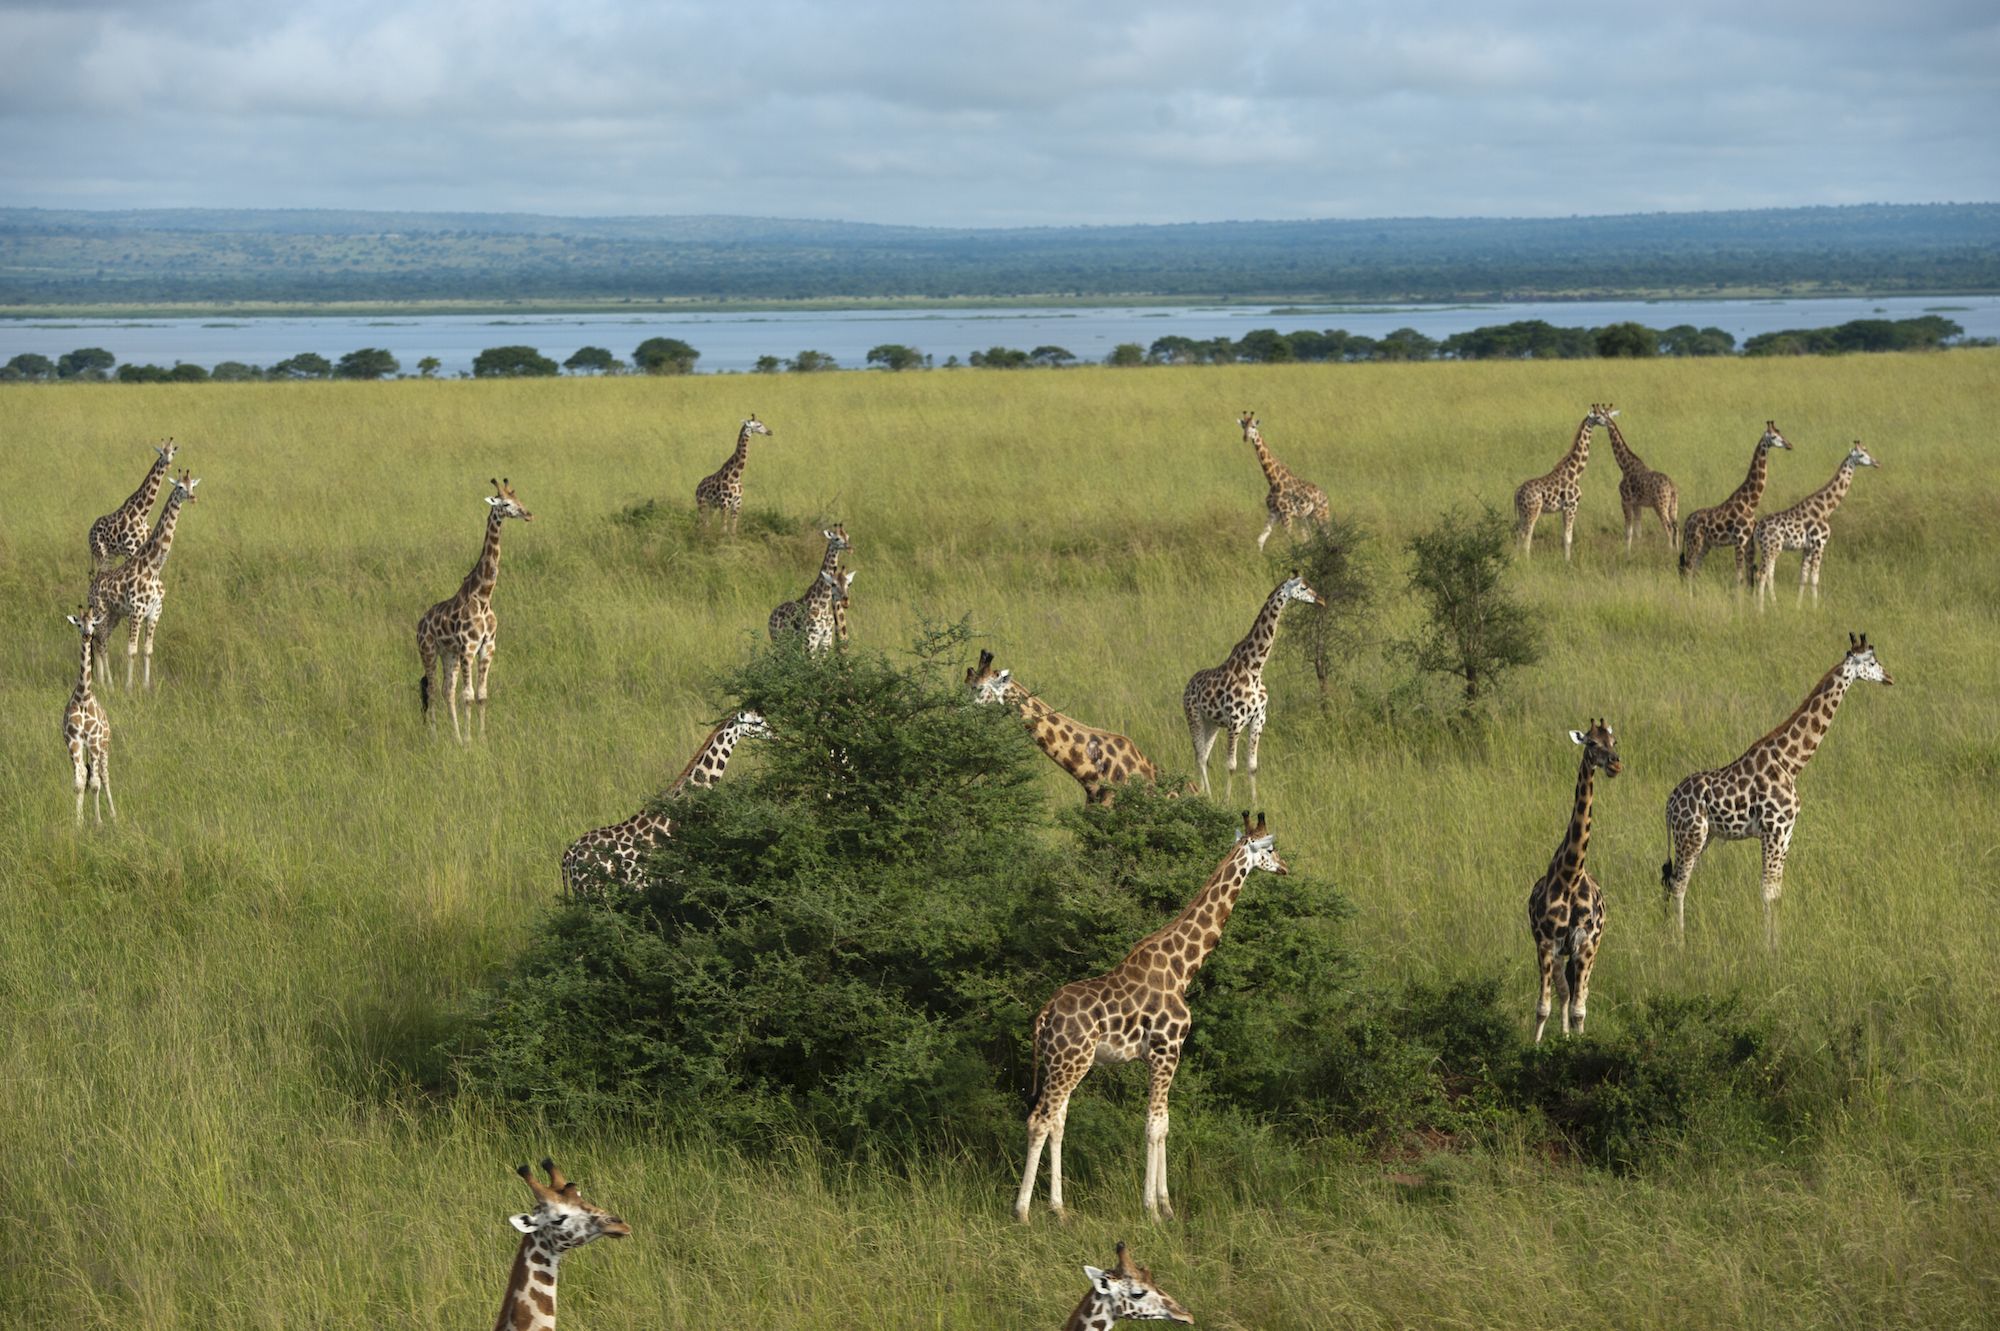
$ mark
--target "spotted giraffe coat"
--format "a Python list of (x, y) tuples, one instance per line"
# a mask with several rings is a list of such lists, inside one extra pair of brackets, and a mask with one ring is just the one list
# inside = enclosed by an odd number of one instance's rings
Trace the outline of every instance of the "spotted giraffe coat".
[(1570, 558), (1575, 521), (1580, 503), (1580, 480), (1588, 461), (1592, 429), (1605, 423), (1605, 418), (1594, 404), (1578, 427), (1570, 448), (1551, 471), (1521, 483), (1515, 494), (1516, 535), (1525, 552), (1531, 550), (1534, 529), (1540, 515), (1547, 511), (1561, 513), (1565, 558)]
[(1011, 679), (1010, 671), (994, 671), (992, 652), (982, 650), (977, 667), (967, 667), (966, 684), (980, 702), (1012, 704), (1018, 711), (1037, 747), (1082, 785), (1087, 803), (1110, 803), (1115, 785), (1134, 778), (1151, 783), (1157, 779), (1156, 768), (1126, 735), (1090, 727), (1061, 713)]
[(1800, 595), (1810, 585), (1817, 599), (1820, 568), (1831, 533), (1830, 519), (1846, 496), (1858, 467), (1879, 465), (1857, 440), (1828, 483), (1787, 509), (1757, 518), (1753, 530), (1757, 590), (1760, 602), (1771, 591), (1780, 552), (1801, 550)]
[(1289, 533), (1295, 521), (1300, 519), (1323, 524), (1328, 520), (1330, 510), (1327, 496), (1321, 488), (1298, 477), (1279, 461), (1263, 441), (1259, 422), (1252, 411), (1246, 410), (1238, 421), (1245, 440), (1251, 443), (1268, 485), (1265, 504), (1268, 521), (1257, 543), (1261, 550), (1274, 529), (1281, 526)]
[(119, 508), (96, 519), (89, 528), (88, 541), (93, 571), (116, 559), (134, 555), (143, 547), (148, 537), (148, 517), (159, 490), (170, 473), (171, 464), (177, 452), (177, 445), (171, 437), (164, 444), (155, 446), (156, 457), (139, 486)]
[(1572, 740), (1583, 746), (1570, 823), (1546, 871), (1532, 887), (1528, 903), (1528, 921), (1537, 952), (1540, 985), (1535, 1034), (1538, 1043), (1551, 1010), (1551, 988), (1560, 987), (1563, 1034), (1581, 1033), (1587, 1012), (1589, 979), (1606, 920), (1603, 892), (1585, 867), (1591, 829), (1594, 774), (1600, 769), (1613, 778), (1623, 769), (1610, 726), (1595, 720), (1588, 731), (1570, 731)]
[(1685, 520), (1678, 566), (1685, 577), (1697, 573), (1706, 550), (1728, 548), (1734, 552), (1737, 583), (1746, 584), (1756, 511), (1767, 483), (1769, 451), (1773, 449), (1792, 449), (1772, 420), (1768, 422), (1755, 448), (1745, 480), (1720, 504), (1691, 512)]

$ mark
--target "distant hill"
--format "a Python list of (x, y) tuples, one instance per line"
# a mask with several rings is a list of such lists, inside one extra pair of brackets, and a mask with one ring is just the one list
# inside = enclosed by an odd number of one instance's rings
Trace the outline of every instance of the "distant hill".
[(716, 216), (572, 218), (518, 214), (394, 213), (317, 210), (176, 210), (101, 212), (0, 208), (0, 305), (167, 302), (713, 298), (726, 300), (1047, 295), (1449, 300), (1733, 291), (2000, 291), (2000, 204), (1884, 205), (1544, 219), (1378, 219), (971, 230)]

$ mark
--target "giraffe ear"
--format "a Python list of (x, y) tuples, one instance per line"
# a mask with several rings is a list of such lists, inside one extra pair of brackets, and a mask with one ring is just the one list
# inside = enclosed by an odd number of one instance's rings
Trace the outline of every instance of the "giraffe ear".
[(1083, 1270), (1093, 1287), (1099, 1294), (1108, 1296), (1114, 1294), (1114, 1278), (1110, 1273), (1091, 1265), (1084, 1265)]
[(490, 506), (498, 506), (503, 502), (498, 496), (487, 496), (484, 501)]
[(1575, 744), (1582, 745), (1588, 743), (1588, 736), (1582, 731), (1573, 729), (1569, 731), (1569, 736)]
[(519, 1213), (509, 1217), (509, 1222), (512, 1227), (525, 1234), (536, 1232), (533, 1214)]

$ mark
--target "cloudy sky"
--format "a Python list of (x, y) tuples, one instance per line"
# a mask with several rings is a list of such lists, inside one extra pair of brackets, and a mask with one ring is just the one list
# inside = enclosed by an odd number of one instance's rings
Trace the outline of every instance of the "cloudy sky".
[(1884, 201), (2000, 200), (2000, 7), (1991, 0), (1675, 0), (1667, 4), (1414, 0), (1378, 4), (1073, 0), (680, 3), (673, 0), (347, 0), (340, 4), (226, 0), (0, 0), (0, 204), (52, 207), (323, 207), (610, 214), (723, 213), (980, 226), (1268, 218), (1605, 213)]

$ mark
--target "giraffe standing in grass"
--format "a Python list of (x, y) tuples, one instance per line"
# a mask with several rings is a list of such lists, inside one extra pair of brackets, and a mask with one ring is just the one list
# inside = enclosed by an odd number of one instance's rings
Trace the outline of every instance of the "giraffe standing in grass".
[(1521, 542), (1524, 555), (1531, 552), (1534, 527), (1543, 512), (1561, 512), (1565, 561), (1570, 560), (1575, 522), (1580, 501), (1580, 478), (1587, 464), (1592, 430), (1607, 421), (1600, 408), (1594, 404), (1580, 423), (1570, 448), (1550, 472), (1524, 482), (1517, 488), (1514, 504), (1517, 517), (1516, 536)]
[(1007, 703), (1017, 708), (1035, 744), (1082, 785), (1087, 803), (1111, 803), (1114, 785), (1132, 778), (1155, 782), (1156, 768), (1125, 735), (1089, 727), (1057, 711), (1011, 679), (1011, 671), (993, 671), (993, 653), (982, 650), (977, 668), (967, 667), (966, 684), (980, 703)]
[(1618, 491), (1625, 522), (1628, 553), (1642, 525), (1643, 515), (1649, 509), (1657, 514), (1670, 549), (1679, 546), (1678, 499), (1676, 486), (1665, 473), (1653, 470), (1628, 446), (1616, 419), (1618, 412), (1610, 403), (1596, 409), (1602, 416), (1621, 475)]
[(129, 621), (126, 690), (133, 688), (134, 663), (140, 654), (143, 628), (144, 687), (151, 688), (151, 662), (157, 625), (163, 609), (165, 592), (163, 571), (172, 547), (182, 506), (194, 501), (199, 478), (189, 479), (186, 471), (172, 480), (173, 488), (147, 541), (126, 563), (101, 570), (91, 582), (88, 605), (97, 623), (97, 665), (107, 685), (110, 672), (108, 653), (110, 634), (121, 620)]
[(1124, 1242), (1117, 1243), (1115, 1267), (1108, 1271), (1085, 1264), (1083, 1271), (1092, 1286), (1064, 1324), (1063, 1331), (1109, 1331), (1119, 1321), (1156, 1320), (1193, 1324), (1193, 1317), (1155, 1284), (1151, 1270), (1133, 1265)]
[(1737, 585), (1746, 584), (1756, 511), (1766, 485), (1769, 453), (1774, 448), (1789, 451), (1792, 447), (1774, 424), (1769, 420), (1757, 444), (1745, 479), (1721, 504), (1691, 512), (1685, 521), (1678, 567), (1684, 577), (1696, 574), (1707, 549), (1731, 548), (1734, 552)]
[(841, 575), (841, 582), (836, 592), (832, 608), (833, 612), (836, 643), (838, 647), (844, 649), (849, 640), (848, 612), (851, 593), (851, 584), (855, 575), (854, 570), (846, 570)]
[(531, 1190), (536, 1204), (532, 1211), (510, 1216), (510, 1224), (522, 1234), (494, 1331), (552, 1331), (555, 1325), (558, 1265), (565, 1254), (600, 1237), (624, 1238), (632, 1233), (630, 1226), (620, 1218), (584, 1200), (574, 1182), (567, 1180), (547, 1157), (540, 1163), (550, 1179), (546, 1185), (538, 1181), (526, 1163), (516, 1170)]
[(1244, 440), (1252, 445), (1269, 487), (1265, 502), (1267, 523), (1257, 542), (1261, 551), (1273, 530), (1280, 525), (1290, 534), (1295, 519), (1304, 519), (1323, 525), (1329, 518), (1329, 500), (1322, 489), (1296, 476), (1276, 458), (1262, 440), (1259, 423), (1253, 411), (1246, 408), (1239, 420)]
[(1226, 730), (1228, 737), (1226, 791), (1232, 791), (1239, 735), (1248, 732), (1247, 761), (1251, 798), (1255, 800), (1260, 736), (1267, 718), (1268, 692), (1261, 677), (1275, 640), (1280, 614), (1291, 601), (1325, 604), (1319, 594), (1309, 587), (1295, 570), (1271, 592), (1249, 631), (1221, 665), (1195, 672), (1183, 691), (1183, 707), (1190, 729), (1196, 764), (1200, 770), (1202, 794), (1210, 793), (1207, 764), (1216, 740)]
[(843, 524), (822, 532), (827, 542), (821, 565), (814, 581), (800, 598), (780, 603), (771, 613), (766, 624), (769, 635), (775, 643), (790, 634), (804, 633), (809, 654), (822, 654), (834, 644), (844, 612), (842, 606), (852, 577), (842, 578), (839, 566), (840, 555), (852, 548), (845, 533)]
[[(565, 892), (580, 893), (599, 883), (612, 883), (637, 892), (648, 885), (642, 858), (671, 836), (672, 819), (648, 807), (621, 822), (586, 833), (567, 847), (559, 865)], [(754, 710), (741, 710), (716, 726), (660, 799), (676, 799), (686, 788), (709, 789), (720, 779), (737, 744), (744, 738), (769, 736), (769, 729), (762, 716)]]
[(168, 476), (178, 447), (171, 437), (164, 444), (154, 446), (156, 457), (137, 490), (117, 509), (96, 519), (88, 529), (92, 573), (115, 560), (136, 554), (146, 541), (148, 516), (159, 491)]
[(1831, 534), (1830, 519), (1845, 497), (1858, 467), (1875, 467), (1879, 465), (1857, 439), (1829, 482), (1788, 509), (1756, 519), (1752, 537), (1757, 571), (1756, 586), (1759, 608), (1763, 608), (1767, 593), (1771, 595), (1779, 553), (1796, 549), (1802, 551), (1799, 599), (1802, 603), (1809, 583), (1816, 605), (1819, 597), (1820, 566)]
[(421, 662), (420, 698), (426, 721), (431, 713), (434, 675), (440, 675), (456, 738), (463, 740), (458, 717), (458, 682), (463, 672), (464, 699), (469, 709), (477, 701), (480, 733), (484, 734), (489, 672), (497, 641), (497, 617), (491, 604), (499, 567), (503, 524), (509, 517), (532, 522), (532, 514), (519, 504), (507, 478), (491, 480), (496, 492), (484, 500), (489, 507), (480, 556), (454, 595), (430, 607), (417, 622), (417, 641)]
[(81, 640), (78, 679), (65, 708), (62, 733), (73, 764), (76, 803), (75, 820), (80, 825), (86, 787), (92, 793), (96, 822), (103, 823), (103, 806), (108, 803), (114, 820), (117, 816), (108, 778), (108, 751), (111, 730), (106, 711), (92, 690), (92, 660), (95, 635), (99, 626), (94, 612), (86, 608), (82, 616), (70, 615), (67, 620), (79, 630)]
[(1673, 789), (1665, 809), (1672, 857), (1662, 865), (1662, 881), (1675, 914), (1677, 934), (1684, 937), (1684, 902), (1688, 883), (1705, 846), (1713, 837), (1726, 840), (1761, 839), (1763, 850), (1762, 890), (1767, 945), (1777, 947), (1777, 902), (1782, 890), (1785, 861), (1800, 806), (1796, 780), (1819, 746), (1849, 686), (1857, 680), (1893, 685), (1865, 636), (1850, 635), (1850, 647), (1841, 660), (1810, 691), (1792, 715), (1725, 767), (1691, 774)]
[(1139, 942), (1120, 964), (1104, 975), (1062, 985), (1038, 1013), (1032, 1031), (1032, 1059), (1043, 1071), (1040, 1091), (1028, 1116), (1027, 1163), (1015, 1203), (1016, 1220), (1026, 1223), (1044, 1144), (1050, 1156), (1049, 1204), (1056, 1215), (1063, 1218), (1061, 1148), (1069, 1098), (1092, 1066), (1145, 1059), (1150, 1075), (1143, 1202), (1151, 1218), (1172, 1218), (1166, 1178), (1169, 1091), (1191, 1023), (1184, 990), (1218, 942), (1249, 874), (1256, 870), (1287, 874), (1261, 813), (1253, 829), (1247, 810), (1236, 843), (1176, 919)]
[(1551, 985), (1560, 990), (1563, 1035), (1581, 1034), (1586, 1016), (1590, 975), (1606, 918), (1603, 894), (1584, 866), (1591, 829), (1594, 776), (1600, 770), (1614, 778), (1622, 769), (1612, 729), (1602, 720), (1592, 722), (1589, 731), (1569, 731), (1571, 741), (1583, 747), (1571, 820), (1546, 872), (1532, 889), (1528, 903), (1528, 920), (1537, 951), (1540, 985), (1534, 1040), (1539, 1044), (1551, 1010)]
[(741, 423), (734, 451), (718, 470), (703, 478), (696, 487), (695, 494), (698, 515), (704, 517), (711, 509), (721, 515), (723, 530), (733, 534), (739, 521), (743, 498), (742, 476), (746, 465), (750, 438), (753, 434), (774, 437), (773, 433), (753, 414)]

